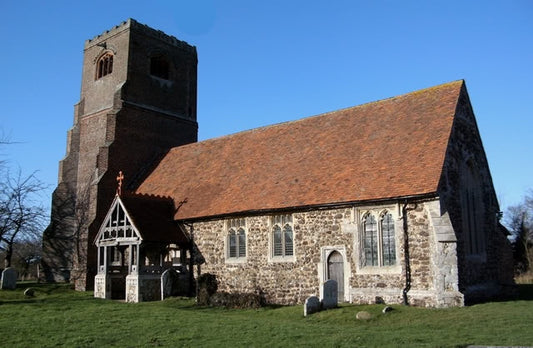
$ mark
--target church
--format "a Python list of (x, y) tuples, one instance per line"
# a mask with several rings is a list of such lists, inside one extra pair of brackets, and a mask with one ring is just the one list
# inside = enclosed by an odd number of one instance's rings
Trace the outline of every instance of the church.
[(197, 278), (206, 273), (216, 276), (219, 291), (241, 294), (261, 294), (268, 304), (301, 304), (311, 295), (321, 296), (322, 284), (331, 278), (337, 281), (339, 301), (362, 304), (380, 302), (435, 307), (460, 306), (507, 295), (513, 288), (512, 254), (506, 230), (500, 223), (500, 211), (486, 157), (464, 80), (459, 80), (386, 99), (289, 122), (259, 128), (204, 141), (197, 142), (197, 48), (131, 19), (85, 42), (80, 102), (75, 105), (73, 127), (68, 131), (66, 155), (59, 165), (59, 181), (52, 198), (51, 222), (43, 237), (43, 264), (48, 281), (72, 281), (78, 290), (94, 290), (96, 297), (123, 299), (134, 302), (162, 299), (163, 281), (171, 271), (179, 285), (174, 293), (191, 295)]

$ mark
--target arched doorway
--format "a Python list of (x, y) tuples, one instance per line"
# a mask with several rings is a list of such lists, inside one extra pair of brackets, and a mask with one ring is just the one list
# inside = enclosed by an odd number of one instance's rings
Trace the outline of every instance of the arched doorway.
[(343, 258), (341, 254), (337, 251), (333, 251), (329, 256), (327, 262), (328, 276), (327, 274), (328, 279), (332, 279), (337, 281), (338, 287), (338, 301), (344, 301), (344, 269)]

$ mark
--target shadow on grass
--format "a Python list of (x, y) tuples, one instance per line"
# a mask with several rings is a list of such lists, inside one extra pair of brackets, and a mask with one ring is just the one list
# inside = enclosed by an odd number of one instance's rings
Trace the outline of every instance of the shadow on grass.
[(17, 290), (24, 291), (25, 289), (32, 288), (37, 292), (41, 292), (49, 295), (53, 293), (67, 292), (73, 290), (73, 285), (69, 283), (48, 283), (26, 282), (17, 282)]
[(533, 301), (533, 284), (517, 284), (518, 296), (517, 300), (532, 301)]

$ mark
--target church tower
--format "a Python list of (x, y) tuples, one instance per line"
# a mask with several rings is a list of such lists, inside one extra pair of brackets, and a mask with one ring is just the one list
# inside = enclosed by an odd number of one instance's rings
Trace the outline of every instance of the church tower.
[(75, 106), (73, 127), (68, 131), (66, 156), (59, 164), (58, 185), (52, 197), (51, 222), (43, 236), (43, 266), (48, 281), (71, 280), (78, 290), (92, 289), (96, 270), (96, 248), (92, 245), (98, 229), (115, 195), (117, 174), (122, 171), (125, 177), (123, 187), (131, 189), (135, 188), (170, 148), (197, 141), (196, 103), (197, 99), (197, 55), (195, 47), (157, 30), (131, 19), (85, 42), (80, 100)]

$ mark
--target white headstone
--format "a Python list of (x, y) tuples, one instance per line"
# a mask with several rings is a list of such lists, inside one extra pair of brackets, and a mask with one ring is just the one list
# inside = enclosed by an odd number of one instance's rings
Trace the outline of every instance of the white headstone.
[(323, 294), (322, 305), (323, 309), (335, 308), (338, 304), (338, 285), (336, 280), (331, 279), (324, 282), (323, 287)]
[(0, 289), (9, 289), (11, 290), (16, 289), (17, 273), (16, 269), (15, 268), (7, 267), (2, 273), (2, 274), (0, 282)]
[(177, 292), (177, 284), (179, 276), (175, 269), (168, 269), (162, 273), (161, 278), (161, 298), (162, 300), (166, 298), (171, 296), (175, 296)]
[(321, 304), (319, 298), (316, 296), (311, 296), (306, 299), (304, 306), (304, 316), (306, 316), (317, 312), (321, 310), (320, 309)]

